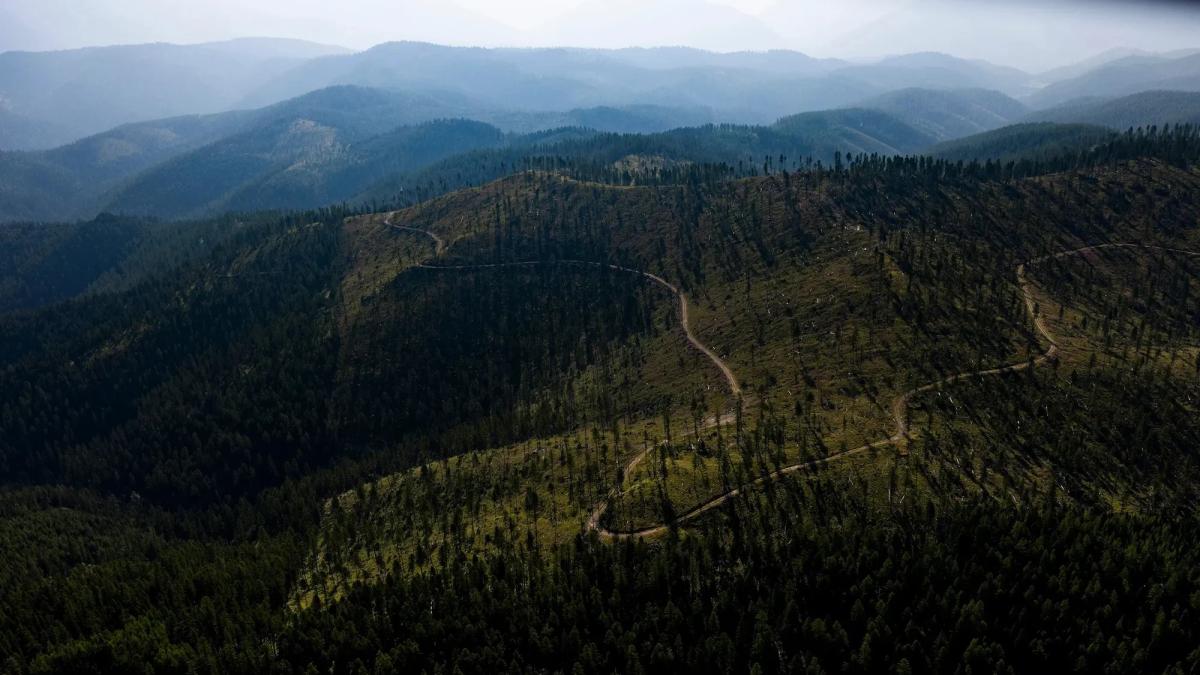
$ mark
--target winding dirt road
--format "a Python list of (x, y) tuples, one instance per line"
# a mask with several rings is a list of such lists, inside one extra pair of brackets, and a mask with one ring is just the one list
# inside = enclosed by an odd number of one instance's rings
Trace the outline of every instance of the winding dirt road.
[[(417, 264), (418, 268), (432, 270), (457, 270), (490, 269), (512, 267), (527, 267), (554, 264), (603, 268), (639, 275), (661, 286), (678, 298), (679, 306), (680, 324), (684, 331), (687, 341), (696, 349), (702, 353), (719, 369), (733, 396), (739, 396), (742, 391), (740, 384), (732, 370), (719, 356), (699, 340), (693, 332), (690, 325), (688, 298), (678, 288), (658, 275), (645, 271), (613, 264), (571, 259), (549, 261), (534, 260), (502, 263), (462, 265), (432, 265), (425, 263)], [(430, 238), (435, 244), (435, 258), (442, 257), (447, 247), (444, 240), (433, 232), (412, 227), (396, 225), (391, 222), (392, 214), (388, 214), (384, 222), (394, 229), (422, 234)]]
[[(890, 437), (819, 459), (796, 463), (779, 469), (738, 487), (714, 496), (679, 515), (672, 524), (662, 524), (624, 531), (607, 530), (598, 523), (607, 507), (607, 502), (598, 505), (588, 522), (589, 527), (596, 530), (602, 537), (612, 539), (652, 537), (665, 533), (670, 527), (690, 520), (737, 497), (747, 490), (791, 473), (852, 456), (887, 445), (905, 442), (908, 437), (908, 407), (913, 398), (921, 394), (967, 378), (992, 376), (1020, 371), (1046, 362), (1057, 357), (1059, 347), (1053, 335), (1044, 324), (1042, 315), (1036, 309), (1031, 284), (1026, 275), (1027, 266), (1042, 262), (1109, 248), (1136, 248), (1193, 255), (1200, 253), (1181, 249), (1129, 243), (1113, 243), (1083, 247), (1040, 257), (1019, 265), (1016, 270), (1017, 281), (1028, 312), (1038, 333), (1049, 346), (1045, 352), (1033, 359), (995, 368), (956, 374), (910, 390), (897, 397), (892, 404), (892, 414), (896, 424), (896, 432)], [(641, 461), (645, 451), (631, 462), (631, 468)]]
[[(1028, 313), (1038, 334), (1049, 345), (1043, 353), (1029, 360), (989, 369), (955, 374), (907, 391), (894, 399), (891, 412), (896, 424), (896, 432), (889, 437), (818, 459), (788, 465), (740, 486), (712, 497), (677, 516), (674, 522), (627, 530), (610, 530), (600, 523), (611, 501), (621, 494), (621, 485), (617, 486), (593, 508), (587, 521), (587, 529), (596, 531), (602, 538), (613, 540), (661, 536), (672, 527), (693, 519), (737, 497), (748, 490), (792, 473), (856, 455), (888, 445), (906, 442), (909, 435), (908, 409), (912, 399), (919, 395), (968, 378), (993, 376), (1025, 370), (1056, 358), (1059, 350), (1057, 341), (1044, 324), (1043, 317), (1037, 310), (1031, 284), (1026, 273), (1027, 267), (1043, 262), (1110, 248), (1139, 248), (1194, 256), (1200, 253), (1189, 250), (1132, 243), (1111, 243), (1088, 246), (1039, 257), (1018, 265), (1015, 274)], [(694, 335), (689, 322), (689, 306), (686, 296), (672, 284), (652, 273), (611, 264), (578, 260), (559, 260), (470, 265), (430, 265), (422, 263), (418, 267), (437, 270), (459, 270), (555, 264), (564, 264), (603, 267), (639, 275), (660, 285), (678, 297), (680, 324), (690, 344), (709, 358), (722, 374), (733, 397), (740, 397), (742, 389), (735, 375), (726, 363)], [(440, 257), (446, 249), (444, 241), (434, 233), (416, 228), (392, 225), (390, 213), (384, 222), (393, 228), (425, 235), (434, 241), (436, 249), (435, 256)], [(627, 479), (655, 446), (651, 446), (638, 453), (625, 464), (622, 475)], [(730, 422), (732, 413), (708, 419), (701, 430)]]

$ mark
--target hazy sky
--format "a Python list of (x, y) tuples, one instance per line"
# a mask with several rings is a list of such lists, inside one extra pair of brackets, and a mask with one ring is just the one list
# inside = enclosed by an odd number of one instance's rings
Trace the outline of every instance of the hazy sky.
[(1111, 0), (710, 0), (0, 0), (0, 51), (19, 49), (40, 50), (150, 41), (198, 42), (258, 35), (299, 38), (360, 49), (389, 40), (418, 40), (461, 45), (504, 46), (588, 46), (597, 47), (687, 45), (718, 50), (789, 48), (820, 56), (859, 58), (923, 50), (945, 51), (1036, 71), (1072, 62), (1113, 48), (1134, 48), (1159, 51), (1200, 46), (1200, 8), (1189, 2), (1121, 2)]

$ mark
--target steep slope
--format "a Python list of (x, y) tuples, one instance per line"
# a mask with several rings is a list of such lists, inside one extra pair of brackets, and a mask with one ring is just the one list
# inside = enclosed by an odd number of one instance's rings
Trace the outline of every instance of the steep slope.
[(145, 229), (144, 223), (122, 221), (114, 218), (105, 218), (86, 225), (74, 226), (9, 226), (0, 230), (0, 313), (21, 309), (28, 309), (74, 297), (82, 292), (104, 273), (125, 258)]
[(915, 128), (943, 141), (988, 131), (1012, 123), (1028, 113), (1023, 104), (997, 91), (979, 89), (937, 90), (910, 88), (895, 91), (861, 102), (858, 107), (879, 110), (895, 116)]
[(264, 217), (255, 216), (178, 224), (102, 214), (91, 221), (68, 224), (7, 225), (0, 228), (0, 314), (16, 310), (30, 310), (86, 295), (127, 289), (156, 276), (177, 273), (180, 267), (209, 253), (229, 238)]

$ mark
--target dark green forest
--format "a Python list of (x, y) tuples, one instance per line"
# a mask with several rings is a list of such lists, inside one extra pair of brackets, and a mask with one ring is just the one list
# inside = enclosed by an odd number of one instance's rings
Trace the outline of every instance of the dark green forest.
[[(750, 672), (755, 673), (1195, 673), (1200, 659), (1200, 255), (1200, 130), (1187, 124), (1062, 140), (999, 138), (999, 160), (856, 153), (781, 141), (871, 124), (874, 138), (908, 131), (866, 111), (844, 111), (848, 119), (792, 118), (772, 127), (717, 127), (644, 137), (581, 133), (553, 145), (503, 146), (433, 162), (352, 205), (177, 222), (109, 215), (70, 225), (5, 226), (0, 237), (0, 671), (6, 673)], [(696, 506), (738, 488), (738, 495), (692, 516)], [(662, 525), (651, 537), (618, 537), (615, 532)], [(737, 375), (733, 392), (717, 361)]]

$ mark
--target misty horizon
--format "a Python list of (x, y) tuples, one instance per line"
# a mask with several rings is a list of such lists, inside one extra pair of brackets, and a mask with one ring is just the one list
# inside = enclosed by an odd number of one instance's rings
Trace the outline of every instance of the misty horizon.
[(103, 0), (81, 8), (65, 0), (13, 0), (0, 10), (0, 51), (46, 51), (145, 43), (195, 44), (261, 37), (301, 40), (357, 52), (388, 42), (423, 42), (440, 45), (497, 48), (590, 48), (599, 49), (685, 47), (717, 52), (789, 50), (813, 57), (865, 62), (902, 54), (939, 52), (1037, 73), (1079, 63), (1106, 54), (1166, 53), (1200, 47), (1200, 11), (1187, 3), (1082, 2), (1069, 0), (1047, 3), (854, 0), (834, 8), (816, 2), (775, 0), (657, 0), (641, 3), (624, 0), (572, 0), (561, 3), (525, 0), (500, 4), (469, 0), (454, 2), (357, 0), (335, 8), (306, 0), (290, 3), (262, 0), (241, 6), (222, 0), (195, 7), (150, 2)]

